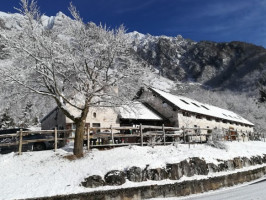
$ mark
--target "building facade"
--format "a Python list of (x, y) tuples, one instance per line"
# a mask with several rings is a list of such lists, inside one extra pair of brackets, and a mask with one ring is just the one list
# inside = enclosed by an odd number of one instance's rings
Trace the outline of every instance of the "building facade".
[[(163, 123), (163, 119), (158, 115), (140, 102), (135, 102), (132, 104), (127, 106), (119, 107), (91, 107), (89, 111), (88, 115), (86, 119), (86, 128), (93, 127), (95, 128), (100, 127), (111, 127), (129, 126), (133, 126), (141, 124), (145, 124), (160, 125)], [(41, 126), (42, 130), (47, 130), (54, 129), (55, 127), (61, 130), (70, 129), (75, 129), (75, 125), (71, 119), (67, 118), (61, 110), (57, 107), (54, 109), (41, 120)], [(73, 110), (74, 115), (76, 110)], [(99, 131), (104, 131), (103, 129)]]
[(223, 129), (239, 131), (245, 133), (252, 133), (253, 131), (254, 124), (245, 119), (237, 114), (231, 111), (227, 110), (214, 106), (206, 104), (181, 96), (177, 96), (154, 88), (150, 88), (143, 91), (140, 97), (141, 100), (147, 103), (170, 121), (169, 126), (181, 127), (190, 128), (195, 128), (197, 127), (209, 129)]

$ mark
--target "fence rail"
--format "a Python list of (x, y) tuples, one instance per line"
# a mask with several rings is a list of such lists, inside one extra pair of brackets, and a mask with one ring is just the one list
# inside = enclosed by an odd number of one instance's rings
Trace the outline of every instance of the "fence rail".
[[(265, 134), (254, 133), (248, 132), (250, 133), (228, 129), (220, 129), (222, 130), (215, 129), (195, 127), (182, 128), (178, 127), (154, 126), (140, 125), (136, 127), (88, 127), (84, 132), (84, 140), (88, 150), (91, 148), (103, 148), (133, 145), (138, 145), (142, 146), (147, 145), (164, 145), (178, 143), (192, 144), (196, 142), (199, 143), (205, 142), (210, 139), (215, 140), (227, 140), (231, 141), (235, 140), (239, 141), (252, 140), (265, 140)], [(23, 145), (44, 142), (54, 142), (54, 150), (57, 150), (59, 141), (65, 142), (70, 139), (74, 139), (74, 137), (69, 137), (70, 133), (75, 131), (74, 129), (68, 130), (57, 130), (56, 128), (53, 130), (25, 131), (21, 130), (16, 133), (10, 134), (0, 135), (0, 139), (0, 147), (13, 146), (18, 146), (18, 152), (21, 156)], [(39, 134), (52, 135), (54, 138), (40, 139), (32, 139), (28, 140), (22, 137), (30, 135), (37, 135)], [(1, 142), (5, 139), (11, 138), (9, 142)], [(126, 131), (130, 133), (124, 133)]]

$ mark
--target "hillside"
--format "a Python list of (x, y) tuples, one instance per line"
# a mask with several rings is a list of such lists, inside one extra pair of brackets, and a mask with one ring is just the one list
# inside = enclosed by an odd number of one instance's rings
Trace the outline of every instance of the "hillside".
[(160, 71), (161, 75), (175, 81), (176, 80), (186, 82), (190, 81), (199, 83), (212, 88), (221, 90), (226, 89), (248, 92), (257, 89), (257, 83), (262, 76), (262, 75), (266, 73), (266, 49), (255, 45), (242, 42), (219, 43), (207, 41), (196, 42), (183, 38), (180, 35), (176, 37), (157, 36), (145, 35), (135, 32), (129, 34), (133, 39), (133, 45), (139, 55), (155, 68)]

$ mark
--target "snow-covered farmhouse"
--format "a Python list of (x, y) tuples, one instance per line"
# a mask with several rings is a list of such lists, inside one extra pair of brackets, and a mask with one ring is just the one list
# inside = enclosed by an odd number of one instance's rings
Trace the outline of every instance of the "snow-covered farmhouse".
[[(110, 127), (131, 126), (139, 124), (159, 125), (163, 124), (163, 119), (157, 114), (153, 111), (148, 108), (140, 102), (136, 102), (129, 106), (117, 107), (91, 107), (89, 111), (88, 115), (86, 119), (86, 128), (91, 127)], [(57, 128), (61, 130), (70, 129), (75, 129), (75, 125), (72, 120), (65, 116), (61, 110), (57, 106), (48, 114), (41, 120), (41, 124), (42, 130), (48, 130), (52, 129)]]
[(231, 111), (227, 110), (214, 106), (202, 103), (182, 96), (177, 96), (154, 88), (144, 89), (140, 95), (140, 99), (150, 105), (154, 109), (156, 110), (170, 121), (170, 126), (195, 128), (196, 127), (214, 129), (214, 128), (221, 129), (227, 129), (241, 131), (247, 133), (253, 132), (254, 124), (245, 119), (237, 114)]

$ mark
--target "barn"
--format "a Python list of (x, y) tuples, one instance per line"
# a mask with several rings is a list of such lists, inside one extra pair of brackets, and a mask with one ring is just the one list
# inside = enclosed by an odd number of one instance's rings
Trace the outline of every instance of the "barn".
[[(139, 102), (133, 102), (132, 104), (119, 107), (102, 106), (96, 107), (91, 107), (89, 111), (88, 115), (86, 119), (86, 128), (91, 127), (97, 128), (98, 127), (108, 127), (133, 126), (141, 124), (158, 125), (162, 125), (164, 122), (163, 118), (159, 117), (161, 116), (143, 104)], [(67, 118), (61, 110), (57, 107), (41, 119), (41, 126), (42, 130), (47, 130), (54, 129), (55, 127), (61, 130), (70, 129), (75, 129), (75, 125), (71, 119)]]
[(157, 89), (153, 88), (149, 88), (144, 90), (140, 93), (140, 99), (151, 107), (156, 110), (163, 116), (169, 120), (169, 126), (182, 127), (186, 127), (195, 128), (197, 127), (209, 129), (225, 129), (239, 131), (247, 133), (253, 133), (254, 129), (253, 130), (254, 124), (235, 113), (231, 111), (207, 104), (202, 103), (192, 99), (183, 96), (179, 96)]

